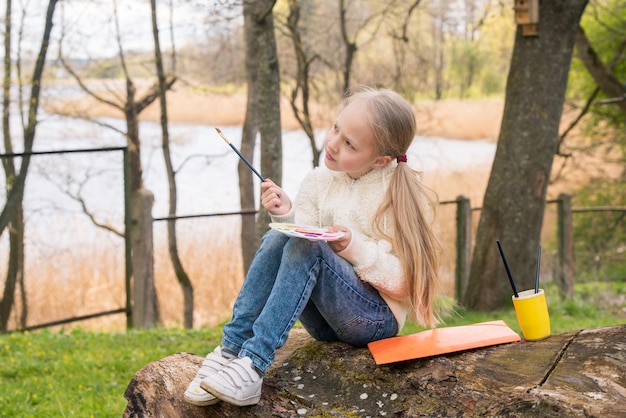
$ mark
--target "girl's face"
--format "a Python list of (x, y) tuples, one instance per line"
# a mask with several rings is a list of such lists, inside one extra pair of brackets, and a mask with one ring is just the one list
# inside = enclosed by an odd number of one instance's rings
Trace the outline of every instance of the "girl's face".
[(341, 112), (333, 126), (328, 132), (325, 139), (325, 164), (330, 170), (347, 173), (352, 179), (357, 179), (373, 169), (382, 167), (391, 161), (391, 156), (380, 156), (377, 150), (374, 136), (367, 121), (366, 109), (364, 101), (358, 100), (351, 103)]

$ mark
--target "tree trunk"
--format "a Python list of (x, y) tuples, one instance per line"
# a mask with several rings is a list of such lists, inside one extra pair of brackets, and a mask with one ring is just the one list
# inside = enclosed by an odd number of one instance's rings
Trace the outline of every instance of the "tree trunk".
[[(253, 161), (256, 138), (258, 131), (257, 110), (258, 56), (258, 46), (251, 8), (244, 3), (244, 24), (245, 38), (247, 89), (247, 103), (240, 150), (249, 161)], [(259, 242), (256, 230), (256, 215), (242, 215), (241, 238), (241, 243), (244, 272), (247, 272), (254, 256)], [(239, 161), (238, 170), (240, 205), (242, 211), (252, 210), (256, 208), (254, 186), (255, 176), (243, 161)]]
[[(43, 35), (40, 50), (36, 62), (31, 83), (31, 91), (29, 105), (27, 125), (24, 130), (24, 153), (30, 153), (33, 147), (36, 129), (38, 121), (37, 117), (42, 80), (45, 64), (53, 23), (53, 18), (56, 5), (59, 0), (50, 0), (47, 8)], [(30, 155), (25, 155), (22, 159), (20, 170), (7, 197), (5, 205), (0, 215), (0, 235), (4, 230), (11, 220), (16, 207), (22, 202), (27, 173), (30, 163)]]
[[(26, 323), (28, 308), (24, 283), (24, 234), (25, 228), (23, 214), (23, 200), (25, 184), (30, 162), (30, 155), (23, 155), (19, 175), (16, 171), (15, 163), (11, 158), (3, 159), (3, 165), (7, 188), (7, 199), (0, 215), (0, 235), (10, 224), (9, 239), (9, 261), (3, 294), (0, 304), (0, 331), (7, 331), (8, 322), (15, 299), (15, 289), (18, 284), (21, 290), (22, 311), (19, 320), (20, 324), (23, 328)], [(57, 0), (50, 0), (47, 8), (44, 31), (40, 49), (31, 81), (31, 97), (29, 102), (28, 123), (24, 130), (24, 153), (30, 153), (33, 148), (36, 129), (38, 121), (37, 117), (41, 85), (52, 26), (53, 18)], [(5, 24), (3, 98), (2, 120), (3, 130), (3, 140), (6, 153), (13, 153), (11, 133), (9, 124), (10, 115), (11, 57), (11, 15), (12, 0), (7, 0), (5, 11)]]
[[(257, 40), (257, 66), (256, 101), (258, 126), (261, 138), (261, 171), (265, 177), (272, 179), (278, 185), (282, 185), (282, 155), (280, 105), (280, 89), (279, 66), (277, 54), (272, 10), (275, 4), (275, 0), (257, 0), (244, 3), (245, 13), (250, 13), (253, 34)], [(269, 214), (262, 207), (257, 220), (256, 231), (259, 238), (267, 231), (270, 220)]]
[[(12, 28), (11, 21), (11, 8), (12, 4), (11, 0), (7, 0), (5, 12), (4, 60), (3, 61), (4, 72), (3, 79), (3, 96), (2, 119), (3, 141), (6, 153), (13, 153), (13, 149), (10, 128), (10, 105), (11, 67), (11, 32)], [(15, 292), (15, 288), (18, 280), (15, 267), (15, 262), (17, 259), (14, 249), (15, 242), (14, 227), (9, 229), (9, 263), (6, 276), (3, 294), (0, 300), (0, 332), (4, 332), (7, 330), (9, 317), (14, 304)], [(6, 190), (7, 196), (10, 192), (10, 186), (13, 182), (16, 176), (16, 170), (13, 158), (2, 158), (2, 164), (4, 169)], [(13, 219), (11, 223), (13, 227), (15, 223)]]
[[(139, 116), (143, 110), (159, 98), (161, 91), (165, 92), (170, 89), (176, 81), (176, 77), (167, 77), (160, 79), (147, 91), (143, 97), (136, 99), (137, 91), (126, 64), (124, 51), (121, 42), (121, 36), (117, 33), (118, 52), (121, 68), (125, 78), (126, 96), (117, 100), (111, 100), (98, 94), (87, 86), (76, 72), (60, 57), (64, 67), (78, 84), (82, 91), (99, 102), (123, 112), (126, 125), (125, 135), (128, 149), (128, 156), (127, 167), (129, 180), (128, 187), (131, 199), (135, 192), (141, 189), (143, 184), (142, 175), (143, 171), (141, 161), (141, 143), (139, 133)], [(117, 2), (113, 2), (114, 12), (114, 19), (119, 19), (117, 7)], [(158, 318), (158, 304), (156, 304), (157, 314)], [(162, 114), (167, 118), (166, 112)], [(133, 321), (130, 317), (129, 323)], [(190, 297), (185, 294), (185, 298)]]
[[(155, 63), (157, 71), (158, 85), (158, 92), (160, 107), (160, 121), (162, 133), (162, 147), (168, 183), (169, 193), (169, 203), (168, 216), (175, 217), (177, 213), (177, 186), (171, 157), (169, 135), (166, 93), (168, 89), (160, 45), (157, 18), (156, 0), (151, 0), (152, 22), (152, 29), (155, 48)], [(184, 268), (178, 252), (176, 226), (176, 220), (169, 220), (167, 223), (167, 229), (168, 249), (173, 268), (183, 294), (183, 326), (186, 328), (193, 328), (194, 297), (194, 290), (191, 281)]]
[(501, 241), (519, 291), (533, 288), (537, 253), (544, 213), (546, 193), (552, 165), (558, 142), (558, 128), (561, 117), (570, 64), (579, 21), (588, 0), (541, 2), (538, 37), (523, 37), (520, 26), (517, 31), (511, 65), (507, 83), (504, 114), (495, 157), (485, 196), (479, 224), (467, 291), (464, 302), (469, 309), (490, 310), (510, 305), (512, 293), (496, 245), (496, 239)]
[(286, 345), (277, 352), (277, 361), (265, 375), (261, 399), (257, 406), (237, 407), (222, 402), (206, 407), (198, 407), (183, 402), (183, 392), (201, 365), (203, 357), (186, 353), (177, 353), (145, 366), (134, 375), (124, 394), (128, 402), (123, 418), (146, 417), (190, 418), (211, 417), (363, 417), (367, 416), (412, 417), (424, 416), (431, 417), (622, 417), (624, 412), (626, 352), (623, 342), (626, 337), (626, 325), (554, 335), (540, 342), (519, 342), (385, 365), (377, 366), (366, 348), (356, 348), (340, 343), (326, 343), (313, 341), (296, 328), (292, 330)]
[(142, 167), (140, 155), (140, 149), (139, 126), (137, 106), (135, 101), (136, 89), (131, 79), (127, 77), (126, 82), (126, 100), (124, 110), (126, 126), (126, 133), (129, 158), (129, 169), (130, 177), (129, 182), (131, 195), (142, 187)]
[(26, 327), (28, 307), (26, 296), (26, 290), (24, 286), (24, 231), (23, 208), (21, 202), (17, 205), (9, 230), (9, 259), (3, 295), (0, 301), (0, 332), (4, 332), (8, 330), (8, 323), (15, 300), (15, 291), (18, 286), (20, 287), (21, 301), (21, 313), (18, 319), (17, 329), (22, 329)]
[(343, 74), (343, 91), (344, 95), (349, 90), (351, 81), (350, 80), (353, 61), (358, 49), (356, 42), (349, 39), (347, 25), (347, 7), (344, 0), (340, 0), (339, 6), (341, 37), (345, 47), (345, 52)]
[[(297, 69), (295, 78), (295, 86), (290, 96), (290, 102), (293, 113), (308, 138), (312, 153), (312, 167), (318, 167), (321, 153), (321, 149), (316, 145), (315, 134), (310, 113), (310, 90), (311, 92), (310, 69), (311, 65), (317, 57), (308, 58), (306, 48), (300, 32), (299, 25), (301, 10), (300, 0), (289, 0), (289, 14), (287, 18), (287, 29), (291, 40), (293, 44), (297, 63)], [(301, 110), (298, 106), (298, 99), (301, 98)]]

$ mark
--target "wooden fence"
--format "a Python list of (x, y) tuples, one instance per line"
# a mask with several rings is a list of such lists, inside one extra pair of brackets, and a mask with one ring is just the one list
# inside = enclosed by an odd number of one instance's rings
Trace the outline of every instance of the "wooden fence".
[[(108, 310), (75, 317), (71, 317), (30, 326), (15, 331), (28, 331), (46, 328), (100, 317), (118, 314), (125, 313), (127, 317), (127, 326), (130, 326), (132, 322), (132, 304), (130, 288), (131, 278), (131, 256), (130, 235), (125, 233), (125, 267), (126, 301), (125, 307), (115, 308)], [(0, 154), (0, 159), (13, 158), (19, 158), (37, 156), (63, 154), (73, 154), (122, 152), (122, 164), (124, 168), (124, 185), (122, 190), (124, 197), (124, 211), (125, 231), (130, 231), (129, 223), (130, 219), (129, 212), (130, 208), (128, 172), (128, 148), (124, 146), (122, 147), (107, 147), (60, 150), (50, 151), (37, 151), (18, 153), (10, 153)]]
[[(151, 215), (152, 197), (151, 193), (139, 192), (133, 200), (140, 208), (132, 211), (134, 215), (132, 222), (133, 227), (137, 228), (135, 241), (139, 248), (133, 247), (133, 254), (143, 254), (144, 260), (133, 260), (134, 282), (134, 302), (133, 325), (137, 327), (152, 326), (156, 318), (152, 315), (156, 308), (150, 304), (154, 301), (150, 288), (153, 279), (151, 266), (152, 262), (151, 246), (152, 240), (152, 226), (154, 221), (174, 221), (178, 219), (212, 216), (222, 216), (243, 215), (257, 212), (233, 212), (217, 214), (197, 215), (178, 217), (170, 217), (153, 219)], [(574, 250), (572, 216), (575, 212), (626, 211), (626, 207), (600, 207), (572, 208), (570, 194), (561, 194), (557, 199), (547, 201), (547, 204), (557, 204), (557, 282), (561, 294), (565, 297), (573, 297), (574, 275)], [(456, 254), (455, 277), (455, 299), (461, 300), (469, 277), (472, 247), (473, 242), (471, 217), (474, 210), (479, 212), (480, 208), (472, 208), (469, 199), (460, 195), (456, 200), (441, 202), (442, 205), (456, 204)]]
[[(556, 280), (560, 295), (564, 298), (573, 297), (574, 279), (574, 248), (573, 225), (573, 214), (587, 212), (626, 212), (626, 207), (613, 207), (607, 206), (595, 207), (573, 208), (571, 204), (571, 195), (562, 192), (556, 199), (545, 202), (557, 205), (557, 249)], [(469, 278), (473, 238), (472, 233), (472, 212), (481, 210), (481, 208), (471, 208), (470, 201), (466, 196), (459, 196), (456, 200), (441, 202), (441, 205), (456, 204), (456, 255), (455, 278), (455, 299), (461, 300)]]
[[(154, 296), (153, 245), (153, 223), (159, 221), (172, 221), (191, 218), (256, 214), (256, 211), (248, 211), (153, 218), (152, 209), (154, 198), (151, 192), (139, 189), (133, 197), (129, 196), (127, 173), (124, 180), (125, 210), (125, 278), (126, 306), (102, 312), (31, 326), (26, 328), (30, 330), (65, 324), (102, 316), (125, 313), (127, 317), (127, 328), (135, 327), (142, 328), (156, 325), (156, 300)], [(572, 296), (574, 281), (574, 247), (572, 223), (573, 214), (583, 212), (626, 212), (626, 207), (598, 207), (572, 208), (570, 195), (562, 193), (557, 199), (546, 202), (557, 205), (557, 272), (556, 277), (560, 292), (565, 297)], [(460, 195), (456, 200), (441, 202), (442, 205), (456, 204), (456, 232), (455, 297), (460, 301), (469, 278), (471, 256), (473, 243), (471, 213), (482, 208), (472, 208), (469, 199)], [(119, 151), (123, 153), (124, 167), (128, 167), (126, 147), (87, 149), (28, 153), (31, 155), (65, 153), (105, 152)], [(26, 154), (2, 154), (2, 158), (22, 157)]]

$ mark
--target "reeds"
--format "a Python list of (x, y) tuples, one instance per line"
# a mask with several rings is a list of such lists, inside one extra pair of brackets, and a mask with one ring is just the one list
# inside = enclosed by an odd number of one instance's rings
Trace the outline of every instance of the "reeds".
[[(123, 240), (116, 239), (91, 239), (91, 245), (82, 244), (72, 249), (50, 247), (38, 248), (39, 255), (27, 263), (25, 275), (26, 296), (28, 307), (27, 327), (73, 317), (87, 315), (125, 307), (125, 281)], [(194, 327), (215, 326), (229, 318), (234, 300), (243, 280), (243, 270), (239, 245), (239, 224), (235, 217), (220, 219), (204, 219), (179, 221), (180, 257), (194, 287), (195, 292)], [(182, 326), (183, 306), (182, 292), (171, 266), (165, 234), (165, 223), (155, 225), (155, 281), (162, 325), (167, 326)], [(68, 324), (64, 328), (79, 327), (104, 331), (118, 331), (126, 328), (126, 315), (117, 314)], [(19, 289), (16, 293), (16, 303), (9, 322), (9, 329), (21, 328), (18, 318), (22, 310)]]
[[(39, 245), (35, 255), (31, 247), (27, 248), (26, 287), (28, 306), (28, 322), (30, 326), (57, 320), (121, 308), (125, 307), (124, 258), (123, 240), (101, 230), (88, 237), (77, 234), (70, 225), (67, 232), (78, 242), (74, 247), (56, 248), (50, 244)], [(244, 277), (240, 248), (240, 220), (236, 215), (222, 218), (196, 218), (177, 221), (179, 255), (194, 287), (194, 327), (214, 327), (230, 318), (232, 307)], [(154, 227), (155, 255), (155, 279), (161, 322), (165, 327), (181, 326), (183, 322), (183, 295), (172, 268), (167, 248), (166, 222), (157, 222)], [(460, 193), (469, 197), (473, 207), (480, 206), (488, 177), (488, 168), (478, 168), (474, 171), (425, 173), (424, 183), (439, 194), (440, 201), (454, 200)], [(435, 220), (435, 228), (444, 247), (441, 256), (442, 291), (447, 296), (454, 297), (456, 219), (456, 205), (440, 205)], [(88, 329), (107, 331), (123, 330), (126, 326), (126, 318), (123, 313), (65, 325), (65, 329), (78, 326)], [(9, 325), (10, 329), (19, 328), (17, 316), (21, 311), (19, 291), (16, 296), (16, 304)], [(0, 264), (0, 278), (5, 278), (6, 260)], [(477, 210), (473, 215), (473, 232), (477, 225), (480, 214)]]

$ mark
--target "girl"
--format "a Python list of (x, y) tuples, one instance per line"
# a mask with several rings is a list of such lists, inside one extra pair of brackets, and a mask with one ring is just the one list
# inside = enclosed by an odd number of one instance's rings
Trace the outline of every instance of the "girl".
[(263, 376), (274, 360), (276, 350), (284, 344), (292, 327), (298, 319), (313, 338), (323, 341), (341, 341), (357, 346), (365, 346), (370, 342), (394, 336), (400, 331), (410, 311), (421, 325), (435, 326), (436, 322), (433, 306), (438, 279), (437, 240), (427, 219), (433, 202), (416, 174), (407, 164), (406, 152), (416, 133), (415, 116), (409, 103), (393, 91), (364, 88), (346, 99), (345, 106), (325, 138), (325, 168), (316, 168), (304, 179), (294, 205), (283, 190), (268, 179), (261, 184), (262, 203), (274, 222), (291, 222), (328, 228), (332, 232), (344, 232), (340, 239), (327, 242), (290, 237), (271, 230), (264, 235), (234, 306), (232, 320), (224, 326), (222, 344), (206, 357), (199, 371), (185, 392), (185, 400), (195, 405), (209, 405), (222, 400), (240, 406), (257, 404), (260, 399)]

